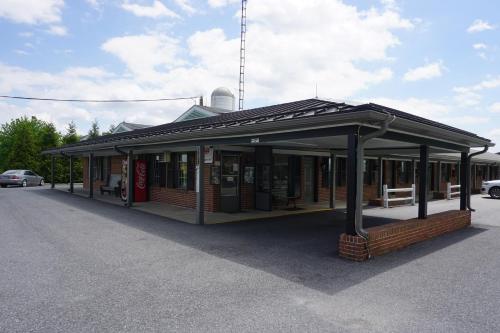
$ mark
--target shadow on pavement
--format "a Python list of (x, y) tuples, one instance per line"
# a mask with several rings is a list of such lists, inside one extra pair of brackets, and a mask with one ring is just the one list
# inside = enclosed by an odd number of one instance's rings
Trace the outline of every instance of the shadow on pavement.
[[(269, 273), (330, 295), (362, 282), (372, 277), (434, 252), (462, 241), (479, 234), (487, 229), (472, 227), (451, 233), (363, 263), (351, 262), (337, 257), (338, 238), (344, 229), (345, 214), (341, 212), (321, 212), (301, 215), (281, 217), (270, 219), (200, 226), (189, 224), (107, 203), (88, 199), (59, 191), (44, 189), (31, 192), (36, 194), (82, 210), (87, 210), (118, 223), (141, 230), (230, 261)], [(365, 217), (365, 226), (374, 226), (395, 221), (378, 217)]]

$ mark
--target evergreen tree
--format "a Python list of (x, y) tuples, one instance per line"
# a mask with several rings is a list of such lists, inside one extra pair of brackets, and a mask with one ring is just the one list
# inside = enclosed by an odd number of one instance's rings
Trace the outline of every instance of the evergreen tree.
[(100, 136), (100, 130), (99, 125), (97, 119), (95, 119), (92, 123), (91, 128), (88, 133), (88, 139), (94, 139)]
[[(71, 121), (66, 129), (66, 134), (62, 137), (62, 141), (63, 145), (75, 143), (80, 141), (80, 136), (77, 134), (75, 122)], [(73, 160), (73, 172), (74, 182), (78, 183), (83, 181), (83, 167), (82, 160), (74, 155)], [(69, 157), (63, 157), (63, 172), (62, 176), (63, 180), (62, 181), (66, 183), (69, 182)]]

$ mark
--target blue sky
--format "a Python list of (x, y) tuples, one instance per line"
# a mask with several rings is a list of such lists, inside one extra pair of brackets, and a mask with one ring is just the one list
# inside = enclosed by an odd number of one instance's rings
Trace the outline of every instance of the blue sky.
[[(466, 129), (500, 142), (500, 71), (499, 67), (500, 27), (500, 5), (493, 1), (408, 1), (386, 0), (377, 1), (295, 0), (270, 1), (248, 0), (247, 76), (246, 107), (313, 97), (317, 84), (319, 97), (358, 101), (374, 101)], [(156, 98), (204, 95), (207, 102), (211, 91), (218, 86), (226, 86), (237, 94), (239, 38), (239, 0), (1, 0), (0, 5), (0, 94), (43, 97), (108, 99), (119, 98)], [(23, 115), (34, 115), (54, 122), (61, 131), (71, 119), (75, 121), (80, 132), (85, 134), (92, 119), (98, 119), (103, 130), (124, 120), (149, 124), (165, 123), (174, 119), (191, 105), (192, 101), (125, 105), (0, 101), (1, 122)]]

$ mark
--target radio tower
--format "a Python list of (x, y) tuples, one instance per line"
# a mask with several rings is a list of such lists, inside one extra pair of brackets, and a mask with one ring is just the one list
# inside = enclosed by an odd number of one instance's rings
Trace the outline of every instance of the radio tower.
[(239, 110), (243, 110), (244, 104), (244, 81), (245, 59), (245, 52), (246, 22), (246, 10), (247, 0), (242, 0), (241, 7), (241, 24), (240, 47), (240, 61), (239, 84)]

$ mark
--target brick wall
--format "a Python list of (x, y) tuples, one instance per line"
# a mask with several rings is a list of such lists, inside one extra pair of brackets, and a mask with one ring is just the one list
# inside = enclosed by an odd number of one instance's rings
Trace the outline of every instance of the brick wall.
[(413, 219), (402, 221), (392, 223), (367, 229), (369, 235), (368, 242), (360, 236), (353, 236), (345, 234), (340, 235), (339, 246), (339, 256), (348, 259), (356, 261), (363, 261), (368, 259), (369, 253), (373, 256), (378, 256), (401, 249), (415, 243), (421, 242), (434, 237), (470, 226), (471, 222), (471, 215), (470, 211), (453, 210), (430, 215), (425, 220)]

